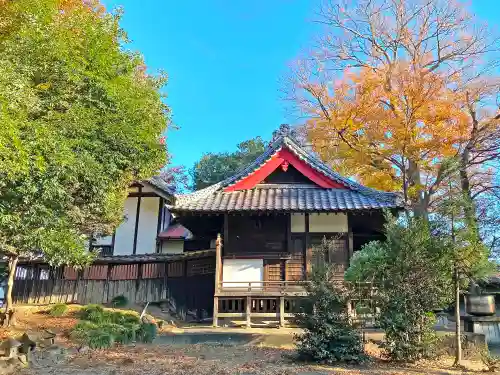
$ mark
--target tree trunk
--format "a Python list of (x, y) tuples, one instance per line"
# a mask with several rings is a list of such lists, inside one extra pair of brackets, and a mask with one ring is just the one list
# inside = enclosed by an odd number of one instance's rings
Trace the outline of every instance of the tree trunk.
[(454, 274), (455, 298), (455, 309), (456, 331), (456, 344), (455, 359), (454, 366), (461, 366), (462, 357), (461, 336), (460, 306), (460, 287), (459, 278), (458, 267), (455, 266)]
[(469, 156), (469, 152), (466, 150), (462, 153), (461, 157), (459, 173), (460, 183), (462, 194), (465, 201), (464, 210), (464, 214), (467, 225), (474, 235), (479, 238), (478, 222), (476, 214), (476, 209), (475, 204), (472, 198), (472, 194), (471, 190), (469, 177), (467, 172), (467, 168)]
[(12, 324), (12, 318), (14, 313), (13, 310), (12, 292), (14, 283), (14, 279), (18, 260), (18, 256), (14, 256), (9, 259), (9, 272), (7, 286), (6, 297), (6, 301), (5, 314), (3, 323), (4, 327), (6, 327)]
[(410, 197), (413, 204), (413, 209), (415, 216), (427, 220), (428, 216), (429, 200), (425, 193), (421, 187), (421, 177), (420, 168), (417, 162), (413, 161), (410, 158), (408, 161), (408, 171), (407, 175), (408, 181), (408, 186), (411, 188), (415, 188), (417, 192), (411, 192), (417, 195)]

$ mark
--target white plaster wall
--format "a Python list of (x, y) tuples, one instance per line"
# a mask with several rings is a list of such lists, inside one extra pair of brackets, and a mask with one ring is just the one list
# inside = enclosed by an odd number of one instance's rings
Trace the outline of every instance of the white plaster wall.
[(165, 254), (178, 254), (183, 253), (184, 249), (184, 241), (182, 240), (164, 240), (162, 243), (161, 252)]
[(156, 191), (152, 188), (149, 186), (142, 186), (141, 192), (142, 191), (144, 193), (148, 193), (152, 192), (156, 193)]
[[(223, 287), (248, 287), (248, 282), (255, 281), (263, 281), (264, 268), (263, 263), (263, 259), (225, 259), (223, 262)], [(263, 285), (260, 283), (252, 283), (252, 287), (259, 287)]]
[(292, 213), (291, 216), (291, 232), (294, 233), (304, 233), (305, 231), (305, 215), (302, 213)]
[(141, 199), (139, 220), (136, 253), (139, 254), (147, 254), (156, 252), (156, 243), (158, 219), (159, 207), (159, 197), (142, 197)]
[(309, 232), (341, 233), (348, 232), (348, 228), (347, 215), (344, 213), (327, 214), (325, 213), (313, 213), (309, 215)]
[(114, 255), (128, 255), (133, 253), (133, 248), (135, 225), (137, 206), (137, 197), (128, 197), (125, 202), (124, 211), (125, 220), (117, 227), (115, 238)]

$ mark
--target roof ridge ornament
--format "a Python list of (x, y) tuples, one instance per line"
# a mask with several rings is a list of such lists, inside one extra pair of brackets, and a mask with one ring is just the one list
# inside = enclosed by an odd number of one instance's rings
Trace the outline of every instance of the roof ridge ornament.
[(279, 128), (277, 130), (273, 131), (272, 136), (271, 143), (272, 143), (281, 137), (287, 137), (285, 136), (293, 137), (294, 132), (293, 131), (289, 124), (280, 124)]

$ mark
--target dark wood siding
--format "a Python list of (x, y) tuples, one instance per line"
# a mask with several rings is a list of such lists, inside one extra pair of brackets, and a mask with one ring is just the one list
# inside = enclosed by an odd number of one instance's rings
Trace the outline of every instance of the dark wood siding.
[(252, 256), (263, 256), (273, 254), (287, 253), (286, 240), (287, 215), (253, 215), (251, 216), (229, 216), (229, 223), (228, 234), (229, 238), (228, 245), (223, 252), (225, 256), (231, 255)]

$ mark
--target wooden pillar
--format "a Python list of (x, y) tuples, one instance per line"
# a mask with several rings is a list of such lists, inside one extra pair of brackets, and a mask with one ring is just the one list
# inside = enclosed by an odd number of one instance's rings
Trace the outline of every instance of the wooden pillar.
[(281, 296), (279, 299), (279, 321), (280, 328), (286, 327), (285, 326), (285, 315), (284, 317), (285, 311), (285, 303), (284, 296)]
[[(222, 258), (221, 260), (222, 252), (222, 240), (220, 232), (217, 237), (216, 243), (215, 266), (215, 290), (213, 310), (213, 326), (218, 328), (218, 296), (221, 278), (222, 264)], [(225, 219), (226, 221), (226, 216)]]
[(138, 263), (137, 266), (138, 268), (137, 273), (137, 277), (135, 281), (135, 290), (134, 297), (135, 301), (133, 301), (134, 303), (141, 302), (147, 302), (140, 299), (141, 297), (137, 295), (139, 294), (141, 281), (143, 277), (143, 263)]
[[(292, 246), (293, 246), (291, 234), (291, 213), (286, 213), (288, 214), (285, 214), (287, 218), (286, 221), (286, 251), (288, 254), (292, 254), (293, 250)], [(284, 259), (282, 262), (282, 278), (280, 279), (285, 280), (285, 281), (289, 279), (288, 272), (288, 259)]]
[(252, 301), (251, 296), (247, 296), (246, 299), (246, 328), (251, 328), (251, 307)]
[[(113, 264), (108, 264), (107, 275), (105, 283), (103, 300), (105, 304), (106, 303), (110, 301), (110, 282), (112, 274), (113, 266)], [(113, 297), (114, 296), (111, 296), (111, 300)]]
[[(223, 240), (225, 249), (229, 249), (229, 216), (226, 212), (224, 215)], [(222, 256), (222, 251), (221, 254)]]
[(292, 251), (292, 247), (291, 228), (291, 213), (286, 213), (288, 214), (284, 214), (287, 216), (286, 225), (286, 249), (288, 253), (291, 253)]
[(216, 296), (214, 296), (213, 313), (213, 327), (216, 328), (218, 327), (218, 297)]
[(310, 243), (309, 226), (309, 213), (305, 213), (305, 252), (304, 256), (305, 264), (305, 279), (307, 280), (308, 276), (311, 271), (312, 253), (312, 249)]
[(353, 233), (351, 225), (351, 218), (349, 214), (347, 218), (348, 220), (348, 264), (350, 264), (351, 259), (353, 255), (354, 247)]
[(135, 255), (137, 250), (138, 232), (139, 226), (140, 212), (141, 202), (142, 190), (142, 186), (138, 186), (138, 193), (136, 210), (135, 225), (134, 229), (133, 246), (133, 254)]

